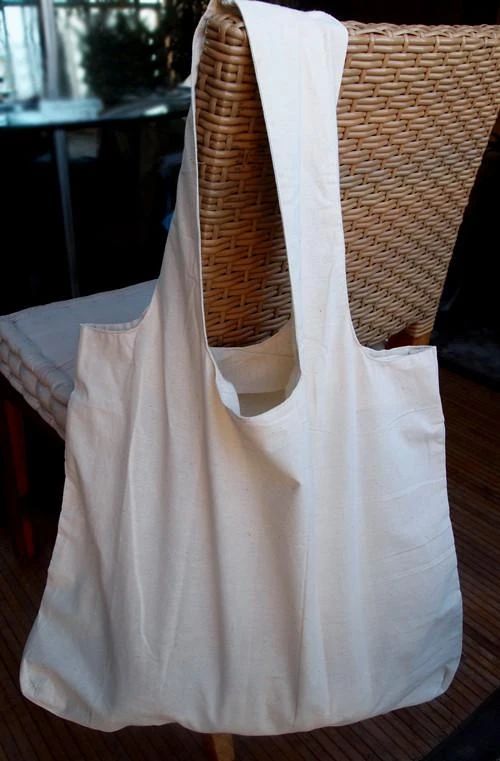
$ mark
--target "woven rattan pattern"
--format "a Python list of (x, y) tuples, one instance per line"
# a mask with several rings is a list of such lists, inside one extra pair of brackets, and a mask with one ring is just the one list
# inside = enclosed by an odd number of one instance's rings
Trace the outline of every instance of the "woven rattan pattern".
[[(358, 336), (363, 343), (376, 343), (405, 328), (418, 335), (431, 330), (447, 269), (468, 196), (498, 110), (500, 98), (500, 27), (401, 26), (347, 22), (349, 43), (338, 108), (342, 204), (351, 313)], [(212, 15), (207, 24), (196, 88), (201, 237), (206, 328), (211, 345), (244, 345), (268, 338), (289, 318), (290, 290), (281, 220), (264, 121), (247, 38), (242, 19), (230, 13)]]

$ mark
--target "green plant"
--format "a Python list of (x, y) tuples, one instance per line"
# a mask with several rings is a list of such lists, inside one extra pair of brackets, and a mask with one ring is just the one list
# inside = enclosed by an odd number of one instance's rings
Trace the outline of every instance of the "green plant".
[(150, 89), (166, 83), (165, 48), (160, 23), (154, 31), (150, 30), (138, 16), (136, 12), (118, 11), (112, 15), (100, 10), (90, 16), (87, 30), (82, 42), (82, 61), (85, 71), (86, 80), (92, 91), (107, 103), (119, 101), (124, 95), (144, 89)]
[(169, 5), (166, 20), (166, 37), (167, 63), (170, 74), (170, 79), (172, 83), (186, 78), (190, 71), (192, 38), (196, 27), (208, 3), (208, 0), (178, 0)]
[(88, 15), (87, 28), (82, 40), (82, 61), (85, 71), (86, 81), (93, 93), (108, 104), (120, 101), (125, 95), (136, 94), (176, 83), (187, 75), (190, 63), (192, 34), (206, 4), (203, 0), (194, 0), (193, 4), (186, 2), (172, 3), (158, 10), (156, 26), (152, 29), (141, 18), (137, 9), (98, 10)]

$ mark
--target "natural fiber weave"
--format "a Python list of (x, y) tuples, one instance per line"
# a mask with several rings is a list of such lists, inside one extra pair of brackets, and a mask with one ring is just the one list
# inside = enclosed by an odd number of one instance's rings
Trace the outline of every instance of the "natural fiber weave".
[[(431, 329), (463, 212), (500, 103), (500, 27), (401, 26), (348, 22), (349, 44), (338, 108), (342, 203), (351, 312), (358, 336), (363, 343), (374, 344), (405, 328), (417, 336)], [(212, 345), (244, 345), (268, 338), (289, 318), (290, 290), (281, 220), (263, 116), (246, 33), (241, 18), (232, 13), (219, 13), (208, 21), (196, 88), (198, 153), (204, 294), (207, 334)]]

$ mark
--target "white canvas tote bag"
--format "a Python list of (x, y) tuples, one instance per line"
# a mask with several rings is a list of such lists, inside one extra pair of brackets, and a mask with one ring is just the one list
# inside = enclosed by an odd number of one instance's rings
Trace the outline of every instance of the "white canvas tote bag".
[[(435, 698), (449, 686), (461, 653), (461, 600), (447, 496), (444, 428), (435, 347), (406, 347), (377, 352), (358, 344), (348, 306), (339, 187), (336, 107), (347, 41), (346, 29), (328, 15), (238, 0), (249, 36), (267, 127), (285, 234), (293, 301), (293, 319), (272, 338), (246, 348), (209, 348), (205, 331), (201, 271), (194, 97), (188, 122), (175, 216), (152, 303), (136, 322), (116, 325), (81, 325), (75, 388), (68, 408), (65, 487), (57, 537), (41, 607), (23, 654), (20, 679), (23, 695), (57, 715), (100, 730), (175, 722), (198, 731), (273, 734), (347, 723)], [(195, 83), (206, 17), (195, 35), (192, 78)]]

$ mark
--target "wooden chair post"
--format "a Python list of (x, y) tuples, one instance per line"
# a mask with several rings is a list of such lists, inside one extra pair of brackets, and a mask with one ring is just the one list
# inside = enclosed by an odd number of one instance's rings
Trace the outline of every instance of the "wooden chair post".
[(209, 761), (235, 761), (235, 755), (233, 742), (233, 738), (231, 734), (212, 734), (204, 736), (205, 744)]
[(390, 336), (387, 342), (387, 348), (394, 348), (399, 346), (414, 345), (426, 345), (430, 343), (431, 331), (427, 326), (419, 326), (415, 324), (406, 327), (401, 331)]

